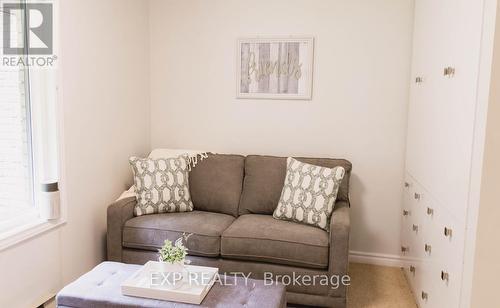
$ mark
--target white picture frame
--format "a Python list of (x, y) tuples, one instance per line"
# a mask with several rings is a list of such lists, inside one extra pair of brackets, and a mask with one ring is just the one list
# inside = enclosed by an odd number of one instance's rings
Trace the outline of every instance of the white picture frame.
[(240, 99), (275, 99), (298, 100), (310, 100), (312, 96), (313, 77), (314, 37), (251, 37), (249, 38), (238, 38), (237, 43), (236, 97)]

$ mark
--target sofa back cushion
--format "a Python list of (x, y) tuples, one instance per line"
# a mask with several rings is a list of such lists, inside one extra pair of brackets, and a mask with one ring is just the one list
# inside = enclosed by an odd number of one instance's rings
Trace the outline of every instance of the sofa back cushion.
[(238, 216), (238, 206), (241, 194), (243, 183), (245, 157), (240, 155), (209, 154), (209, 157), (199, 161), (189, 174), (189, 182), (191, 197), (195, 210), (228, 214), (234, 216)]
[[(239, 214), (265, 214), (272, 215), (278, 204), (283, 187), (286, 173), (286, 157), (250, 155), (245, 158), (245, 175), (242, 193), (239, 208)], [(299, 161), (328, 168), (333, 168), (337, 166), (342, 166), (345, 170), (345, 174), (340, 186), (337, 197), (337, 201), (348, 201), (349, 183), (352, 164), (348, 161), (344, 159), (318, 158), (295, 158)]]

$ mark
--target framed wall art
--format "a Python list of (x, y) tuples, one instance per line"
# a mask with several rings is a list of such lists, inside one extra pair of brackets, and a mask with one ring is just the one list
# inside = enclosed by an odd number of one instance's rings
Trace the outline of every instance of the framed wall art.
[(288, 37), (284, 38), (275, 37), (271, 38), (246, 38), (238, 39), (237, 46), (237, 98), (268, 99), (296, 99), (309, 100), (312, 96), (312, 89), (314, 41), (312, 37)]

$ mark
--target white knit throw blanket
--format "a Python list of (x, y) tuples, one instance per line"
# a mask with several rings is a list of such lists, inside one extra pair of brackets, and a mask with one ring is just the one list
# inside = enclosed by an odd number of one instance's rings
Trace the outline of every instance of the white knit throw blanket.
[[(205, 151), (192, 150), (176, 149), (154, 149), (149, 155), (148, 157), (153, 159), (166, 158), (172, 158), (177, 157), (184, 154), (188, 154), (188, 161), (189, 167), (188, 165), (189, 171), (196, 166), (198, 162), (208, 157), (209, 152)], [(129, 197), (134, 197), (136, 196), (133, 184), (128, 190), (124, 191), (116, 201)]]
[(198, 162), (198, 156), (200, 159), (200, 161), (208, 157), (209, 152), (205, 151), (192, 150), (174, 149), (155, 149), (147, 156), (154, 159), (163, 158), (170, 158), (177, 157), (184, 154), (188, 154), (189, 171), (193, 167), (195, 167)]

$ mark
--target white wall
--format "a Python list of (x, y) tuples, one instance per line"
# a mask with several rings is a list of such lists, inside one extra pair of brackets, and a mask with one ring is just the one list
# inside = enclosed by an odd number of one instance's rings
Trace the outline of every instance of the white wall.
[[(400, 209), (403, 173), (413, 13), (413, 0), (328, 0), (314, 1), (298, 0), (210, 1), (154, 0), (150, 2), (151, 68), (151, 147), (196, 148), (222, 152), (347, 158), (353, 163), (352, 192), (352, 250), (370, 253), (399, 255)], [(235, 100), (235, 50), (237, 37), (256, 35), (311, 35), (315, 37), (313, 101)]]
[[(79, 0), (61, 0), (61, 43), (62, 93), (64, 173), (61, 186), (67, 196), (68, 224), (0, 252), (0, 307), (27, 307), (88, 270), (104, 258), (106, 207), (125, 187), (131, 176), (126, 158), (132, 154), (146, 154), (151, 146), (190, 147), (224, 152), (343, 157), (353, 161), (352, 194), (352, 249), (372, 253), (398, 254), (401, 190), (405, 141), (412, 16), (412, 0), (273, 1), (255, 0), (250, 4), (239, 1), (207, 1)], [(313, 101), (239, 101), (235, 99), (235, 39), (241, 35), (314, 35), (316, 41)], [(11, 264), (15, 263), (28, 264), (21, 270)]]
[(61, 286), (61, 270), (62, 272), (60, 251), (61, 247), (60, 238), (60, 230), (53, 230), (0, 252), (0, 307), (10, 307), (14, 308), (35, 307), (59, 290)]
[(67, 227), (62, 232), (63, 250), (63, 281), (67, 281), (86, 271), (105, 257), (106, 207), (131, 181), (128, 157), (135, 154), (146, 154), (149, 150), (149, 68), (146, 64), (149, 58), (148, 43), (148, 3), (142, 0), (91, 0), (62, 1), (63, 80), (66, 167), (69, 215)]
[[(130, 175), (127, 159), (131, 154), (143, 155), (149, 151), (149, 79), (148, 2), (141, 0), (63, 0), (61, 4), (61, 30), (62, 108), (64, 125), (63, 148), (65, 167), (62, 183), (67, 199), (68, 220), (66, 225), (24, 242), (0, 253), (0, 307), (28, 307), (47, 294), (55, 292), (62, 286), (103, 260), (105, 252), (106, 207), (125, 187)], [(22, 268), (12, 265), (22, 263)]]

